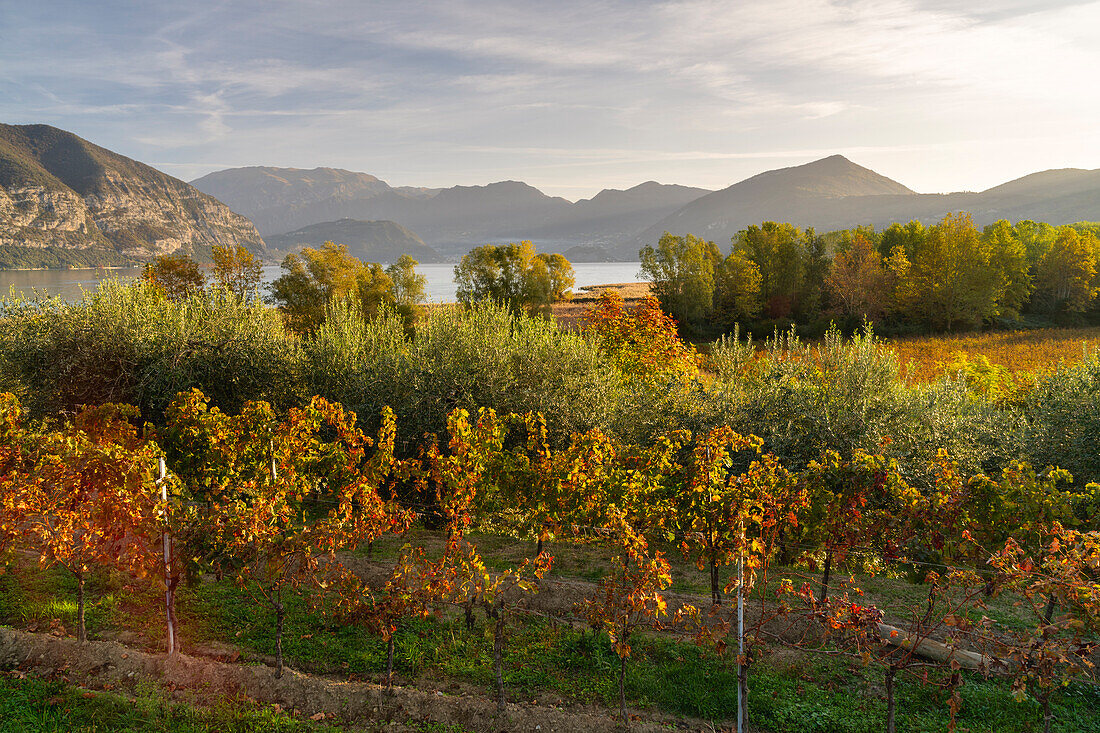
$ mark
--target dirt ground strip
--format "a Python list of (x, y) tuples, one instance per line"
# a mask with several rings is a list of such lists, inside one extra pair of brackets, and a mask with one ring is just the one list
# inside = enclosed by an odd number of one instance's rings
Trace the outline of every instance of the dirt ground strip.
[[(148, 654), (114, 642), (92, 641), (81, 644), (75, 639), (23, 632), (0, 626), (0, 669), (17, 669), (32, 675), (52, 676), (60, 671), (71, 682), (91, 688), (133, 691), (140, 680), (151, 680), (176, 691), (185, 691), (199, 701), (224, 696), (244, 698), (263, 704), (275, 705), (308, 718), (323, 712), (323, 719), (389, 731), (403, 731), (408, 720), (460, 726), (475, 731), (535, 731), (586, 732), (624, 730), (622, 726), (607, 712), (581, 708), (566, 709), (511, 703), (501, 712), (484, 696), (450, 695), (440, 690), (426, 690), (396, 687), (389, 693), (380, 685), (344, 681), (286, 670), (282, 678), (276, 678), (273, 668), (225, 663), (183, 655), (169, 661), (164, 655)], [(688, 722), (669, 718), (658, 720), (633, 720), (629, 729), (633, 731), (666, 731), (672, 728), (693, 729)]]

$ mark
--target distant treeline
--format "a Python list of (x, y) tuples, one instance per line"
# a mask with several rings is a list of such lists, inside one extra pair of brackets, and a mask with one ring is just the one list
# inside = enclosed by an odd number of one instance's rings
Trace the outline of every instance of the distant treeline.
[(137, 261), (116, 251), (105, 249), (77, 249), (53, 246), (41, 247), (27, 247), (15, 245), (0, 245), (0, 269), (45, 269), (135, 266)]
[(1055, 323), (1100, 320), (1096, 296), (1100, 289), (1100, 223), (1087, 223), (1059, 226), (1026, 220), (1013, 224), (1002, 220), (978, 230), (968, 213), (960, 211), (927, 228), (917, 220), (879, 230), (866, 226), (819, 235), (787, 223), (768, 222), (742, 230), (733, 238), (731, 251), (725, 256), (716, 244), (691, 235), (677, 236), (666, 233), (656, 245), (641, 249), (642, 269), (664, 307), (688, 330), (704, 334), (730, 331), (737, 324), (768, 331), (793, 324), (816, 336), (835, 320), (853, 327), (866, 319), (887, 331), (947, 331), (976, 328), (1003, 319)]

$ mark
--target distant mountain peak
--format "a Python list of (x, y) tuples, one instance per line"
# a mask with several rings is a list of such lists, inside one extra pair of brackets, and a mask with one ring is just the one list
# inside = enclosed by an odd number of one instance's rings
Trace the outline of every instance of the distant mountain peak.
[(835, 154), (808, 163), (766, 171), (739, 182), (723, 190), (774, 187), (773, 195), (788, 195), (796, 191), (805, 194), (828, 196), (854, 196), (916, 194), (911, 189), (870, 169), (856, 164), (841, 154)]

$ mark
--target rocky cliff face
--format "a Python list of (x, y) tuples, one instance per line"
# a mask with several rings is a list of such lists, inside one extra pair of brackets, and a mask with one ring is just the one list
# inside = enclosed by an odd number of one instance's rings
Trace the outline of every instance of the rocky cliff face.
[(177, 179), (138, 162), (99, 147), (65, 131), (42, 125), (20, 126), (0, 125), (0, 245), (28, 248), (106, 249), (140, 260), (179, 250), (200, 254), (215, 245), (243, 245), (254, 251), (264, 250), (264, 243), (252, 223), (214, 198)]
[(181, 248), (192, 250), (220, 245), (242, 244), (252, 249), (263, 248), (263, 242), (252, 223), (212, 197), (203, 194), (187, 184), (165, 176), (161, 179), (135, 179), (108, 170), (96, 192), (85, 196), (83, 200), (100, 232), (126, 254), (140, 259), (152, 255), (172, 252)]
[(49, 244), (66, 247), (88, 246), (86, 242), (93, 240), (104, 243), (96, 225), (83, 201), (75, 192), (35, 185), (0, 187), (0, 245), (27, 246), (45, 246)]

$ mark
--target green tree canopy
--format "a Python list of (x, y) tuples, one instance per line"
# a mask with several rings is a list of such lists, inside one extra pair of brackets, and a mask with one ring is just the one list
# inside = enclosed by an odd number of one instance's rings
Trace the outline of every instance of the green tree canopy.
[(900, 247), (906, 258), (912, 258), (920, 247), (926, 235), (926, 229), (920, 221), (914, 220), (906, 224), (894, 223), (885, 229), (877, 238), (879, 252), (884, 258), (889, 257), (895, 253), (896, 248)]
[(733, 239), (733, 251), (756, 264), (761, 277), (761, 296), (770, 317), (787, 317), (795, 305), (796, 298), (802, 292), (809, 258), (816, 237), (811, 229), (805, 232), (790, 224), (768, 221), (759, 226), (753, 225), (739, 232)]
[(682, 324), (697, 324), (712, 313), (715, 288), (714, 269), (722, 260), (720, 252), (715, 244), (690, 234), (683, 236), (675, 236), (667, 232), (660, 239), (656, 248), (647, 244), (640, 252), (642, 274), (652, 285), (652, 291), (660, 302), (662, 309)]
[(1081, 234), (1071, 226), (1058, 227), (1055, 240), (1037, 264), (1036, 271), (1036, 297), (1039, 307), (1051, 314), (1083, 312), (1097, 293), (1097, 257), (1100, 241), (1090, 233)]
[(731, 253), (714, 271), (714, 296), (713, 319), (723, 330), (729, 330), (736, 324), (752, 320), (758, 316), (761, 308), (760, 293), (761, 275), (755, 263), (735, 252)]
[(386, 273), (393, 282), (394, 290), (394, 303), (400, 307), (415, 307), (424, 301), (426, 297), (426, 276), (415, 272), (419, 262), (407, 254), (402, 254), (400, 258), (386, 269)]
[(454, 279), (458, 286), (456, 295), (459, 302), (468, 305), (481, 300), (489, 300), (504, 304), (513, 311), (525, 308), (541, 308), (568, 297), (567, 290), (575, 283), (572, 265), (561, 255), (536, 255), (534, 245), (529, 241), (504, 245), (485, 245), (474, 249), (465, 255), (454, 270)]
[(1003, 281), (992, 261), (992, 251), (983, 242), (968, 213), (949, 214), (936, 225), (930, 228), (909, 259), (909, 266), (898, 285), (898, 301), (903, 313), (911, 319), (937, 329), (952, 330), (960, 326), (973, 327), (998, 313), (998, 304), (1003, 291)]
[(1057, 237), (1056, 227), (1044, 222), (1036, 222), (1032, 220), (1021, 220), (1013, 227), (1015, 235), (1021, 242), (1026, 250), (1029, 263), (1034, 268), (1038, 265), (1048, 251), (1052, 248)]
[(292, 253), (286, 256), (281, 266), (285, 272), (270, 287), (272, 299), (284, 313), (291, 328), (300, 333), (311, 332), (323, 322), (326, 305), (334, 299), (352, 297), (359, 299), (365, 316), (372, 318), (383, 304), (394, 304), (395, 290), (394, 282), (381, 265), (376, 263), (364, 263), (348, 253), (346, 245), (325, 242), (319, 249), (304, 248), (300, 256)]
[(1016, 318), (1029, 299), (1032, 289), (1032, 281), (1026, 247), (1007, 220), (1000, 220), (982, 230), (982, 245), (988, 252), (991, 267), (996, 271), (999, 281), (998, 314)]
[(564, 255), (557, 253), (552, 254), (538, 253), (532, 262), (532, 270), (530, 275), (532, 288), (537, 292), (537, 300), (549, 303), (572, 299), (572, 288), (575, 283), (575, 276), (573, 268)]

